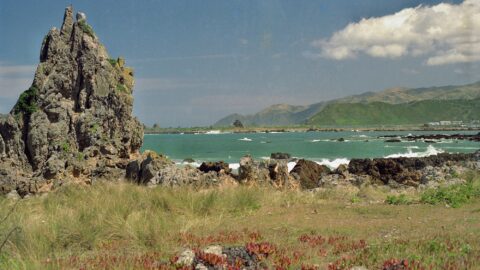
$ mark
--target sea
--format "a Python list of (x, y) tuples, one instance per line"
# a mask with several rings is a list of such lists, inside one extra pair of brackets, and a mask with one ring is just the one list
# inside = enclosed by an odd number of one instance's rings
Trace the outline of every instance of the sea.
[[(480, 149), (480, 142), (461, 140), (450, 140), (446, 139), (433, 142), (416, 141), (386, 142), (387, 138), (380, 137), (397, 135), (401, 136), (427, 134), (476, 134), (480, 131), (442, 131), (438, 132), (426, 131), (375, 131), (361, 132), (355, 131), (333, 132), (281, 132), (259, 133), (223, 133), (219, 131), (213, 130), (207, 133), (195, 134), (149, 134), (145, 135), (142, 151), (153, 150), (166, 156), (180, 165), (187, 165), (198, 166), (205, 161), (227, 161), (232, 169), (237, 169), (241, 157), (249, 155), (257, 160), (268, 159), (271, 153), (277, 152), (288, 153), (295, 159), (308, 159), (327, 166), (333, 169), (342, 164), (348, 164), (351, 159), (356, 158), (411, 157), (423, 157), (445, 152), (452, 153), (470, 153)], [(295, 165), (294, 160), (288, 164), (290, 169)]]

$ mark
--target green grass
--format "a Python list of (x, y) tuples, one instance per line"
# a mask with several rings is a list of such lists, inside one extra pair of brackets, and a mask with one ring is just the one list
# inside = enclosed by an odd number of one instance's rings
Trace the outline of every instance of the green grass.
[(437, 189), (427, 190), (421, 197), (421, 202), (435, 205), (438, 204), (446, 204), (454, 208), (457, 208), (473, 200), (473, 199), (480, 198), (480, 183), (476, 182), (469, 182), (465, 184), (461, 184), (453, 185), (445, 187), (441, 187)]
[[(277, 265), (281, 256), (293, 260), (290, 269), (299, 269), (302, 264), (316, 265), (325, 270), (329, 263), (346, 266), (363, 265), (370, 269), (378, 269), (387, 260), (392, 258), (415, 260), (427, 268), (440, 269), (450, 264), (450, 269), (472, 269), (480, 257), (480, 235), (477, 228), (471, 224), (480, 224), (480, 201), (474, 197), (460, 208), (452, 209), (441, 204), (435, 205), (425, 204), (405, 205), (399, 202), (394, 206), (382, 203), (386, 199), (397, 202), (406, 200), (400, 195), (392, 199), (387, 199), (388, 190), (369, 187), (364, 190), (332, 189), (316, 192), (279, 191), (266, 188), (228, 187), (205, 190), (197, 190), (186, 188), (149, 188), (126, 183), (105, 183), (100, 182), (91, 186), (65, 185), (45, 196), (37, 196), (21, 200), (13, 214), (0, 225), (0, 235), (5, 236), (8, 231), (17, 226), (21, 229), (13, 233), (0, 253), (0, 269), (149, 269), (150, 262), (168, 262), (171, 257), (178, 254), (184, 247), (204, 247), (211, 244), (242, 245), (252, 241), (252, 234), (258, 235), (255, 241), (272, 243), (279, 251), (267, 261), (267, 265)], [(10, 210), (15, 202), (3, 197), (0, 201), (0, 217), (4, 217)], [(330, 241), (305, 243), (299, 240), (302, 235), (310, 235), (312, 239), (338, 239)], [(478, 182), (478, 176), (474, 174), (470, 183)], [(464, 221), (467, 215), (470, 221)]]
[(70, 145), (68, 141), (64, 141), (61, 145), (61, 148), (64, 153), (69, 153), (70, 151)]
[(86, 23), (87, 22), (83, 21), (84, 20), (78, 22), (79, 27), (81, 28), (83, 32), (90, 36), (90, 37), (95, 38), (95, 34), (91, 26)]
[(399, 195), (391, 195), (387, 196), (386, 201), (387, 204), (396, 205), (407, 205), (412, 203), (412, 199), (408, 198), (406, 194), (401, 194)]
[(116, 66), (118, 62), (117, 59), (114, 59), (111, 58), (107, 59), (108, 61), (112, 66), (113, 67), (115, 67)]
[(121, 83), (117, 84), (116, 89), (118, 91), (123, 93), (127, 93), (128, 92), (128, 88), (123, 84), (119, 84)]
[(38, 98), (38, 93), (39, 89), (34, 86), (31, 86), (30, 88), (22, 93), (17, 101), (16, 105), (14, 107), (14, 113), (17, 114), (23, 113), (28, 116), (37, 111), (38, 107), (36, 103)]

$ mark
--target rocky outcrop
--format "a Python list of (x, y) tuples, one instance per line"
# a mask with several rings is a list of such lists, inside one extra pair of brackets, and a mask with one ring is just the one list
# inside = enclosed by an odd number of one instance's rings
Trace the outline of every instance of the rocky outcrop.
[(283, 159), (271, 159), (260, 162), (255, 162), (251, 156), (247, 155), (240, 159), (238, 174), (237, 178), (239, 182), (247, 185), (264, 186), (270, 185), (279, 188), (294, 189), (298, 188), (298, 182), (288, 173), (288, 161)]
[(155, 185), (172, 187), (185, 186), (189, 186), (197, 188), (204, 188), (217, 186), (236, 185), (237, 181), (233, 177), (223, 170), (216, 171), (212, 170), (205, 172), (189, 165), (183, 166), (177, 165), (165, 157), (150, 151), (146, 151), (139, 159), (130, 162), (126, 167), (126, 178), (130, 181), (139, 184), (151, 186), (155, 186)]
[(361, 175), (369, 175), (374, 179), (382, 181), (385, 185), (392, 181), (400, 184), (415, 185), (421, 183), (423, 176), (422, 172), (425, 168), (429, 167), (433, 168), (438, 167), (458, 165), (462, 165), (468, 167), (474, 167), (480, 160), (478, 156), (480, 152), (478, 150), (476, 153), (470, 154), (452, 154), (444, 153), (427, 157), (413, 158), (397, 158), (367, 159), (355, 159), (351, 160), (348, 167), (348, 171), (352, 174)]
[(330, 169), (324, 165), (320, 165), (315, 162), (303, 159), (300, 159), (290, 173), (294, 178), (298, 180), (302, 189), (312, 189), (320, 186), (321, 177), (330, 173)]
[(392, 139), (388, 139), (391, 140), (400, 140), (400, 137), (401, 138), (408, 141), (422, 141), (432, 143), (430, 142), (435, 142), (441, 140), (466, 140), (471, 141), (480, 142), (480, 133), (476, 133), (478, 134), (430, 134), (412, 135), (410, 134), (406, 136), (394, 135), (385, 135), (377, 137), (379, 138), (394, 138)]
[(450, 135), (442, 134), (419, 135), (411, 135), (404, 137), (406, 139), (410, 141), (416, 141), (420, 140), (427, 141), (448, 140), (466, 140), (471, 141), (480, 142), (480, 133), (476, 134), (470, 134), (472, 135), (464, 134), (454, 134)]
[(143, 141), (143, 126), (132, 115), (133, 70), (125, 66), (123, 58), (111, 59), (106, 50), (87, 22), (85, 14), (79, 13), (76, 22), (73, 16), (73, 7), (66, 7), (63, 23), (60, 29), (53, 27), (44, 38), (40, 52), (40, 61), (31, 87), (21, 95), (10, 114), (0, 119), (0, 168), (3, 172), (0, 177), (0, 182), (12, 182), (11, 187), (17, 189), (25, 177), (31, 179), (26, 183), (44, 182), (48, 184), (62, 182), (71, 177), (90, 179), (120, 177), (130, 158), (137, 156)]

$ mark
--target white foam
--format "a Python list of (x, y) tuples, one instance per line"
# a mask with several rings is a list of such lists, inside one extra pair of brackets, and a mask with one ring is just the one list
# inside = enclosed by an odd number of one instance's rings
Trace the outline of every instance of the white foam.
[(238, 170), (239, 166), (240, 167), (239, 163), (230, 163), (229, 166), (230, 169), (234, 170)]
[(196, 167), (197, 168), (201, 166), (201, 163), (199, 162), (194, 161), (196, 162), (176, 162), (176, 165), (183, 165), (181, 166), (189, 165), (193, 167)]
[(336, 159), (331, 160), (327, 159), (323, 159), (319, 161), (316, 162), (317, 164), (324, 165), (330, 168), (331, 169), (335, 169), (339, 166), (343, 164), (348, 165), (350, 161), (349, 159), (345, 158), (338, 158)]
[(445, 152), (441, 149), (438, 149), (434, 147), (431, 145), (429, 145), (425, 151), (421, 152), (414, 152), (412, 151), (413, 147), (407, 147), (407, 152), (405, 153), (399, 153), (386, 156), (386, 158), (390, 158), (407, 157), (425, 157), (433, 155), (435, 155)]
[(288, 168), (288, 172), (290, 172), (295, 166), (297, 162), (288, 162), (287, 166)]
[(452, 140), (443, 140), (441, 141), (437, 141), (437, 143), (442, 144), (450, 144), (455, 142)]
[(252, 141), (252, 139), (245, 137), (241, 139), (238, 140), (243, 141), (248, 141), (248, 142)]
[(368, 138), (369, 136), (362, 134), (360, 135), (353, 135), (353, 137), (364, 138)]
[(221, 134), (221, 131), (219, 130), (210, 130), (205, 133), (206, 134), (212, 135), (213, 134), (214, 135)]
[(309, 142), (311, 142), (315, 143), (316, 142), (329, 142), (333, 140), (327, 139), (314, 139)]

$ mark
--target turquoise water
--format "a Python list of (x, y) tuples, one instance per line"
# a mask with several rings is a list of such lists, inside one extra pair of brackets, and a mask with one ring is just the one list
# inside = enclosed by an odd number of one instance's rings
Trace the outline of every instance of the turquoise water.
[[(186, 158), (192, 158), (198, 162), (223, 160), (230, 163), (237, 163), (242, 156), (249, 154), (258, 159), (269, 157), (271, 152), (289, 152), (293, 157), (304, 158), (325, 163), (334, 163), (355, 158), (368, 158), (392, 156), (424, 156), (440, 152), (463, 153), (473, 152), (480, 149), (480, 143), (460, 140), (443, 140), (436, 143), (414, 142), (386, 143), (377, 136), (384, 135), (430, 134), (433, 132), (404, 131), (406, 132), (310, 132), (276, 133), (223, 134), (165, 134), (145, 135), (143, 150), (150, 149), (163, 154), (178, 162)], [(452, 134), (460, 132), (447, 132), (442, 130), (441, 134)], [(475, 134), (479, 131), (461, 132), (465, 134)], [(335, 141), (340, 138), (345, 138), (344, 142)]]

